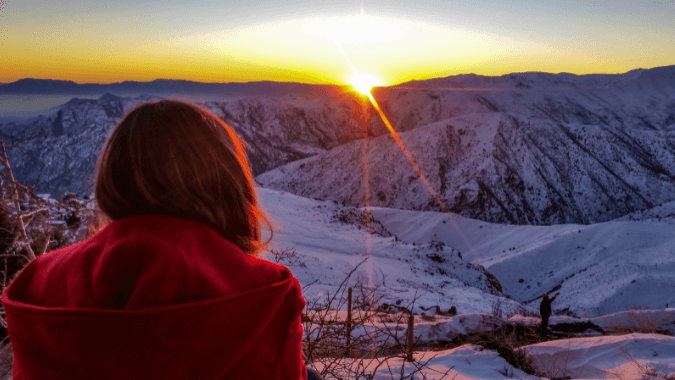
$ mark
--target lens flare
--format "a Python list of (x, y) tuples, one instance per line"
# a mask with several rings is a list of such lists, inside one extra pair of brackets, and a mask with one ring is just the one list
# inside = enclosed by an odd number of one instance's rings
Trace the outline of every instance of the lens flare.
[(442, 211), (447, 217), (453, 227), (458, 233), (468, 248), (469, 246), (472, 251), (473, 247), (472, 245), (456, 223), (453, 216), (445, 206), (440, 197), (434, 189), (409, 151), (380, 107), (378, 103), (371, 93), (368, 93), (367, 96), (371, 104), (382, 120), (391, 135), (409, 162), (419, 178), (423, 183)]
[[(409, 162), (416, 173), (449, 221), (471, 252), (475, 249), (454, 219), (453, 214), (449, 212), (440, 198), (403, 142), (371, 92), (373, 87), (382, 86), (381, 82), (376, 77), (371, 74), (363, 73), (359, 73), (354, 66), (338, 40), (333, 41), (345, 59), (353, 74), (351, 78), (350, 83), (356, 91), (366, 96), (368, 101), (375, 110), (391, 135)], [(370, 189), (369, 180), (368, 147), (369, 140), (368, 133), (368, 124), (365, 118), (362, 120), (364, 129), (363, 149), (364, 169), (364, 200), (366, 212), (370, 213)], [(371, 226), (370, 225), (370, 218), (366, 218), (366, 254), (368, 259), (368, 281), (369, 289), (373, 290), (373, 274), (372, 247), (370, 239)], [(415, 88), (415, 90), (425, 90), (419, 89)]]

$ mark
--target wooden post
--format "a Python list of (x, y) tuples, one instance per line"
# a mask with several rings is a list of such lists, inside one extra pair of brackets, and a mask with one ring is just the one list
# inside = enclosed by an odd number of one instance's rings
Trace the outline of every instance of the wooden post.
[(407, 336), (406, 345), (406, 349), (407, 353), (406, 360), (410, 362), (414, 361), (413, 354), (413, 348), (414, 342), (413, 338), (414, 328), (414, 315), (411, 313), (409, 317), (408, 324)]
[(351, 334), (352, 326), (352, 289), (351, 286), (348, 290), (348, 308), (347, 312), (346, 333), (346, 349), (345, 356), (350, 357)]

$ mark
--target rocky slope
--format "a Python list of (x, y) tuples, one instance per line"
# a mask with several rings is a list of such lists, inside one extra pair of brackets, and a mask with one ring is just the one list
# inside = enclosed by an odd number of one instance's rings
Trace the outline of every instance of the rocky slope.
[[(446, 208), (459, 214), (492, 222), (522, 224), (591, 223), (605, 221), (675, 199), (675, 91), (675, 66), (614, 75), (578, 76), (563, 74), (524, 73), (498, 77), (462, 76), (412, 83), (374, 93), (393, 123), (402, 132), (401, 137)], [(344, 145), (319, 155), (291, 163), (259, 176), (257, 180), (265, 186), (306, 196), (346, 202), (351, 205), (364, 205), (366, 164), (368, 169), (371, 205), (420, 210), (441, 210), (440, 206), (416, 175), (391, 136), (381, 136)], [(364, 144), (368, 145), (368, 161), (364, 160)]]
[[(371, 122), (381, 134), (386, 128), (372, 115), (367, 117), (367, 104), (350, 94), (338, 91), (309, 94), (298, 93), (272, 97), (264, 96), (239, 98), (201, 103), (204, 107), (214, 112), (235, 129), (246, 143), (251, 167), (256, 175), (285, 163), (318, 153), (347, 142), (364, 136), (363, 122)], [(58, 191), (80, 192), (88, 187), (94, 174), (95, 163), (106, 137), (125, 112), (137, 104), (157, 97), (145, 96), (130, 98), (107, 94), (97, 99), (82, 99), (74, 98), (47, 116), (41, 116), (26, 124), (16, 122), (0, 124), (0, 130), (7, 140), (12, 136), (39, 136), (23, 144), (21, 149), (14, 149), (9, 153), (16, 177), (27, 183), (36, 183), (40, 192), (51, 193)]]
[[(408, 83), (374, 90), (374, 96), (398, 131), (446, 208), (463, 215), (493, 222), (526, 224), (589, 223), (604, 221), (675, 200), (674, 138), (675, 120), (675, 65), (614, 75), (585, 75), (534, 73), (518, 73), (495, 77), (464, 75)], [(337, 88), (319, 87), (283, 95), (236, 98), (201, 103), (231, 125), (248, 144), (249, 160), (260, 184), (306, 196), (334, 200), (354, 206), (364, 205), (364, 142), (368, 142), (369, 195), (373, 205), (421, 210), (442, 209), (415, 174), (366, 99)], [(111, 128), (126, 110), (149, 97), (127, 98), (106, 95), (97, 100), (74, 99), (50, 114), (26, 124), (0, 124), (3, 135), (37, 135), (42, 127), (50, 137), (37, 139), (10, 153), (18, 178), (30, 183), (36, 182), (41, 192), (82, 191), (90, 181), (98, 152)]]

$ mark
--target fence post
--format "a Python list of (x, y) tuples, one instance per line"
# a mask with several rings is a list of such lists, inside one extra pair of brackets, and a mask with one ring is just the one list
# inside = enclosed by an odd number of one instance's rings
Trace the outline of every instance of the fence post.
[(346, 333), (346, 349), (345, 356), (350, 357), (351, 334), (352, 326), (352, 289), (351, 286), (348, 290), (348, 308), (347, 312)]
[(414, 316), (411, 311), (411, 313), (409, 316), (408, 322), (408, 326), (406, 344), (406, 349), (407, 353), (406, 360), (410, 362), (414, 361), (413, 354), (413, 347), (414, 343), (413, 339), (414, 327)]

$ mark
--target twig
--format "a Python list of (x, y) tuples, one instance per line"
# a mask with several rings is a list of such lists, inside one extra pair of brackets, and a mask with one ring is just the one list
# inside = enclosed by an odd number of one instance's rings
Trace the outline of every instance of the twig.
[(0, 145), (1, 149), (0, 156), (1, 164), (4, 166), (7, 177), (9, 181), (9, 185), (12, 192), (12, 197), (14, 202), (15, 210), (17, 214), (17, 219), (22, 236), (27, 241), (25, 248), (31, 261), (36, 258), (35, 254), (30, 245), (23, 220), (21, 216), (21, 210), (16, 180), (13, 175), (8, 159), (6, 150), (6, 146), (3, 139), (0, 137)]
[(48, 234), (47, 236), (47, 240), (41, 254), (45, 254), (48, 248), (51, 241), (51, 235)]

